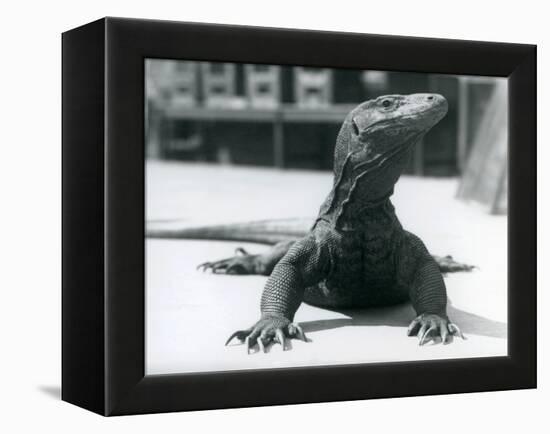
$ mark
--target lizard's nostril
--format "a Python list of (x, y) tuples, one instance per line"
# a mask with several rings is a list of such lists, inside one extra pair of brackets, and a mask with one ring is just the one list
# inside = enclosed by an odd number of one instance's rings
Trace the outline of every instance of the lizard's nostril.
[(431, 101), (432, 100), (435, 98), (431, 95), (426, 98)]

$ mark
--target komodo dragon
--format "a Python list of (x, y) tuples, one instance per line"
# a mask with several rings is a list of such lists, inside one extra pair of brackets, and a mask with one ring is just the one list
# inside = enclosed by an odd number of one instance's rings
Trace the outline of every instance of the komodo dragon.
[(261, 317), (252, 327), (232, 333), (225, 345), (235, 337), (245, 342), (248, 353), (258, 343), (261, 350), (272, 341), (280, 343), (286, 349), (285, 338), (297, 338), (308, 341), (300, 325), (292, 322), (301, 303), (330, 308), (357, 308), (392, 305), (410, 300), (417, 314), (406, 331), (409, 336), (417, 335), (420, 345), (440, 337), (443, 344), (452, 341), (451, 335), (463, 336), (458, 326), (452, 323), (446, 313), (447, 294), (441, 271), (471, 270), (471, 266), (454, 262), (451, 257), (434, 257), (429, 254), (423, 242), (415, 235), (403, 229), (395, 214), (390, 198), (395, 184), (407, 166), (412, 149), (419, 139), (447, 114), (447, 100), (437, 94), (385, 95), (360, 104), (347, 115), (337, 137), (334, 158), (334, 184), (313, 225), (303, 236), (292, 230), (281, 233), (279, 237), (261, 233), (262, 223), (252, 226), (248, 236), (242, 234), (243, 225), (177, 230), (148, 230), (148, 237), (167, 238), (225, 239), (274, 243), (282, 239), (266, 254), (250, 255), (238, 248), (235, 257), (199, 265), (201, 269), (230, 274), (256, 274), (269, 275), (261, 300)]

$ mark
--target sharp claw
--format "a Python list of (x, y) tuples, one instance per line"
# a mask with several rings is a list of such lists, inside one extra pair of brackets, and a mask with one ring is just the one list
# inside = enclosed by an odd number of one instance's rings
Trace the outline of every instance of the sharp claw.
[(196, 268), (197, 270), (201, 270), (201, 267), (203, 272), (206, 271), (207, 267), (208, 267), (212, 264), (209, 262), (199, 264)]
[(250, 336), (247, 336), (245, 340), (245, 344), (247, 349), (247, 354), (250, 354), (250, 352), (252, 348)]
[(264, 329), (260, 334), (258, 341), (259, 347), (262, 352), (267, 353), (266, 345), (270, 344), (269, 343), (269, 338), (267, 334), (267, 329)]
[[(299, 339), (305, 342), (309, 342), (303, 330), (299, 325), (295, 323), (292, 323), (288, 325), (288, 335), (291, 339), (294, 338)], [(284, 341), (289, 344), (290, 344), (291, 341)]]
[(308, 340), (303, 330), (300, 325), (296, 324), (295, 326), (297, 334), (299, 338), (300, 339), (305, 342), (308, 342)]
[(426, 342), (425, 339), (428, 338), (431, 331), (436, 329), (435, 325), (432, 325), (425, 331), (420, 340), (419, 345), (420, 346), (421, 346)]
[(407, 336), (411, 336), (414, 334), (415, 328), (416, 330), (420, 323), (420, 320), (418, 319), (414, 319), (409, 326), (407, 330)]
[(239, 331), (237, 331), (230, 335), (230, 336), (227, 340), (225, 344), (226, 347), (233, 339), (235, 337), (239, 334)]
[(268, 335), (263, 341), (265, 349), (266, 354), (267, 353), (269, 345), (273, 342), (273, 336)]
[(231, 334), (231, 335), (226, 342), (225, 345), (226, 346), (230, 343), (232, 339), (236, 337), (242, 342), (242, 335), (247, 332), (243, 331), (245, 330), (239, 330)]
[(275, 335), (278, 341), (282, 346), (283, 347), (283, 351), (286, 351), (285, 342), (285, 340), (283, 332), (280, 328), (275, 331)]
[(220, 260), (222, 261), (211, 262), (207, 262), (200, 264), (197, 266), (197, 270), (201, 270), (201, 268), (204, 273), (208, 270), (212, 270), (212, 273), (217, 273), (226, 269), (229, 265), (227, 260)]
[(420, 328), (417, 333), (417, 338), (418, 336), (419, 341), (421, 341), (423, 336), (425, 333), (428, 327), (427, 324), (422, 324), (421, 323)]
[(456, 334), (464, 340), (466, 340), (466, 338), (462, 333), (460, 329), (457, 325), (453, 323), (449, 323), (448, 327), (450, 331), (452, 334)]
[(261, 352), (266, 353), (266, 350), (262, 339), (261, 336), (259, 340), (258, 338), (258, 344)]
[(243, 248), (241, 247), (237, 247), (235, 250), (235, 254), (237, 255), (241, 254), (242, 255), (248, 255), (247, 251)]
[(443, 345), (445, 345), (449, 342), (447, 342), (448, 333), (447, 328), (445, 324), (440, 324), (440, 334)]

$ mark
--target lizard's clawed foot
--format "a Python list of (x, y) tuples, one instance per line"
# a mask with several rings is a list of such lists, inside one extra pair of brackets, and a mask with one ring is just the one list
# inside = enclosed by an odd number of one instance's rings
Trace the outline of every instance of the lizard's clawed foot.
[(423, 345), (431, 340), (435, 340), (439, 337), (444, 345), (452, 342), (453, 336), (458, 336), (464, 339), (466, 339), (456, 324), (450, 322), (447, 317), (434, 314), (421, 314), (411, 322), (407, 331), (407, 336), (417, 336), (419, 340), (419, 345)]
[(235, 337), (245, 344), (249, 355), (257, 343), (260, 351), (266, 352), (267, 346), (273, 342), (280, 343), (284, 351), (290, 349), (288, 345), (287, 339), (297, 338), (305, 342), (309, 341), (301, 327), (282, 316), (269, 315), (261, 318), (254, 326), (244, 330), (239, 330), (235, 332), (230, 336), (225, 345), (228, 345)]
[(236, 256), (218, 261), (201, 263), (196, 269), (204, 271), (210, 270), (214, 273), (227, 274), (236, 274), (240, 275), (253, 274), (257, 273), (258, 255), (252, 255), (247, 253), (244, 249), (239, 247), (235, 251)]
[(462, 263), (455, 261), (453, 257), (449, 255), (445, 256), (437, 256), (433, 256), (437, 263), (442, 273), (457, 272), (464, 271), (468, 272), (474, 269), (479, 268), (473, 265)]

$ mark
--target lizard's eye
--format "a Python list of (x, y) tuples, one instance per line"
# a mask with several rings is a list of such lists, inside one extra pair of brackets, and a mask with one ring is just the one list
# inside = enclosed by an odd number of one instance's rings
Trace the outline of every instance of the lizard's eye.
[(392, 104), (392, 102), (388, 99), (384, 99), (382, 102), (382, 106), (385, 108), (387, 108), (391, 106)]

